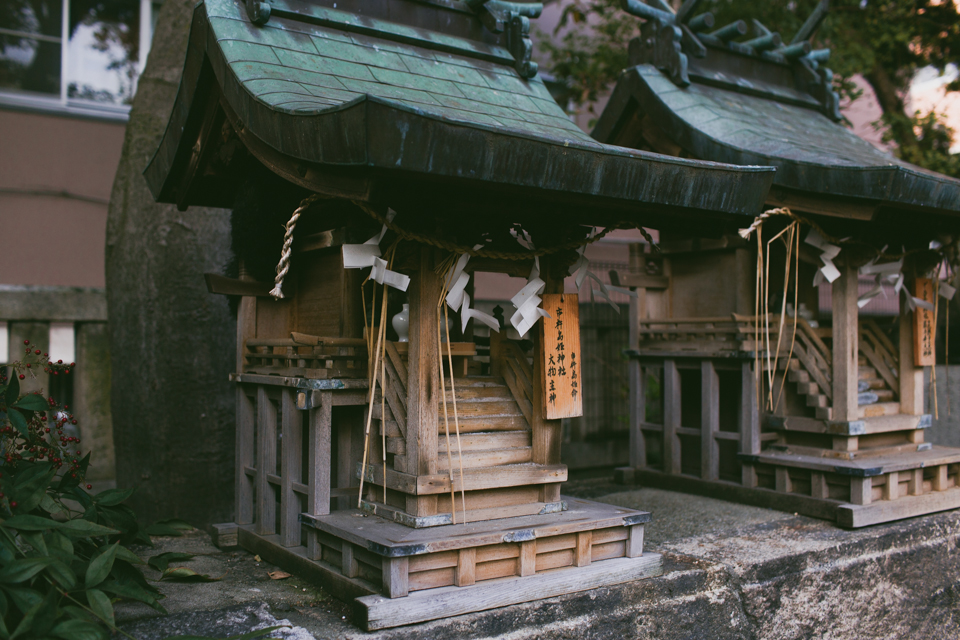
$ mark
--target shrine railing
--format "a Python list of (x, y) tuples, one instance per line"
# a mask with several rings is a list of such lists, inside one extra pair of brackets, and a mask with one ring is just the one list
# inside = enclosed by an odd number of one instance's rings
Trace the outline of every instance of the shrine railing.
[(367, 374), (367, 349), (364, 339), (308, 336), (295, 333), (292, 339), (251, 339), (246, 341), (243, 352), (243, 373), (319, 379), (340, 378), (364, 378)]

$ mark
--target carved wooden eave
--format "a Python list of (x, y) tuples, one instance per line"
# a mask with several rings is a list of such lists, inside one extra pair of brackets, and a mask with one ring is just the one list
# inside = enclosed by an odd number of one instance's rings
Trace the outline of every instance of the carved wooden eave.
[[(265, 24), (255, 25), (239, 0), (208, 0), (196, 7), (181, 85), (165, 135), (144, 175), (157, 200), (179, 204), (231, 207), (238, 174), (230, 155), (248, 152), (289, 181), (315, 191), (360, 200), (450, 206), (451, 199), (480, 208), (549, 212), (571, 222), (601, 224), (632, 219), (649, 224), (657, 221), (752, 217), (759, 212), (774, 175), (770, 167), (740, 167), (664, 156), (598, 143), (578, 129), (551, 97), (527, 56), (523, 30), (530, 12), (502, 2), (475, 3), (402, 0), (392, 3), (272, 1)], [(252, 7), (261, 20), (265, 11)]]

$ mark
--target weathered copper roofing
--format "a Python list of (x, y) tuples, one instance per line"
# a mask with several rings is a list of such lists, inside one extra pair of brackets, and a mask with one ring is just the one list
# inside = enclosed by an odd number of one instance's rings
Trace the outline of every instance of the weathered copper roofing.
[(230, 206), (228, 189), (204, 188), (203, 148), (217, 142), (214, 111), (221, 110), (247, 148), (269, 167), (292, 182), (320, 191), (327, 190), (321, 174), (334, 173), (364, 180), (402, 174), (407, 184), (428, 178), (459, 181), (486, 189), (524, 187), (526, 194), (560, 198), (569, 207), (605, 201), (604, 207), (647, 205), (739, 216), (757, 214), (773, 177), (768, 167), (740, 167), (668, 157), (598, 143), (576, 127), (549, 94), (529, 59), (528, 41), (516, 43), (523, 34), (523, 25), (512, 31), (504, 24), (525, 20), (507, 4), (491, 0), (476, 11), (464, 2), (415, 0), (326, 2), (271, 0), (268, 22), (256, 26), (238, 0), (205, 0), (195, 11), (182, 83), (167, 131), (145, 174), (157, 200), (189, 204)]
[[(631, 66), (622, 75), (592, 135), (602, 142), (637, 146), (636, 135), (625, 126), (632, 117), (648, 115), (662, 132), (692, 157), (747, 165), (766, 164), (778, 167), (773, 184), (820, 196), (853, 198), (890, 207), (916, 207), (952, 213), (960, 213), (960, 181), (906, 163), (864, 141), (838, 122), (837, 99), (829, 84), (832, 74), (820, 65), (829, 56), (829, 50), (811, 51), (806, 41), (794, 42), (792, 52), (783, 47), (754, 48), (748, 44), (765, 38), (763, 26), (755, 22), (756, 40), (738, 43), (691, 30), (686, 24), (676, 29), (676, 17), (655, 16), (644, 25), (644, 35), (631, 45)], [(676, 45), (672, 59), (656, 54), (668, 45)], [(746, 34), (746, 26), (739, 31), (731, 26), (726, 35)], [(766, 31), (767, 45), (777, 36)], [(807, 38), (815, 25), (805, 28)]]

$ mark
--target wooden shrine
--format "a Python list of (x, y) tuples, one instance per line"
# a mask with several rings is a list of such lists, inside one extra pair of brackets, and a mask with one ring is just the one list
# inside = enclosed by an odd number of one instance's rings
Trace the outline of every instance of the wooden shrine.
[[(874, 148), (842, 126), (827, 61), (830, 50), (812, 50), (809, 40), (826, 13), (824, 1), (789, 43), (757, 21), (715, 25), (712, 13), (697, 13), (698, 0), (686, 0), (677, 13), (631, 1), (626, 10), (644, 19), (641, 37), (630, 43), (630, 67), (624, 71), (593, 133), (596, 140), (681, 157), (778, 168), (766, 207), (788, 208), (792, 215), (771, 215), (749, 233), (738, 234), (738, 228), (663, 231), (658, 252), (635, 247), (632, 273), (619, 279), (639, 293), (631, 308), (631, 465), (617, 471), (619, 479), (717, 496), (835, 520), (843, 526), (858, 527), (960, 506), (960, 450), (930, 445), (923, 436), (932, 419), (924, 405), (923, 365), (932, 365), (933, 289), (944, 258), (937, 241), (960, 227), (960, 181), (906, 164)], [(900, 298), (900, 316), (896, 323), (882, 323), (868, 314), (879, 293), (889, 291)], [(832, 281), (830, 320), (818, 319), (818, 282)], [(918, 358), (915, 326), (926, 328), (926, 360)], [(764, 254), (758, 265), (757, 235), (761, 228)], [(775, 303), (768, 313), (757, 306), (762, 298)], [(765, 277), (762, 294), (757, 296), (758, 272)], [(767, 242), (782, 230), (786, 234), (773, 244)]]
[[(395, 626), (628, 581), (660, 572), (660, 558), (641, 549), (646, 513), (561, 496), (560, 416), (576, 412), (577, 299), (562, 295), (562, 283), (592, 227), (654, 225), (665, 228), (754, 218), (772, 179), (773, 170), (678, 159), (599, 144), (574, 126), (548, 93), (530, 60), (529, 19), (540, 13), (539, 4), (448, 0), (246, 0), (205, 0), (195, 10), (181, 85), (165, 136), (144, 176), (158, 201), (232, 208), (240, 277), (208, 276), (210, 291), (238, 296), (236, 523), (219, 527), (220, 537), (323, 582), (344, 598), (357, 598), (359, 623), (369, 629)], [(496, 320), (469, 307), (473, 274), (481, 270), (529, 278), (510, 317)], [(522, 328), (523, 341), (496, 332), (487, 344), (473, 337), (471, 320)], [(250, 187), (265, 204), (253, 213), (238, 194)], [(408, 304), (409, 341), (391, 327)], [(257, 274), (266, 253), (279, 273)], [(551, 352), (566, 368), (550, 371)], [(565, 308), (567, 325), (556, 323)]]

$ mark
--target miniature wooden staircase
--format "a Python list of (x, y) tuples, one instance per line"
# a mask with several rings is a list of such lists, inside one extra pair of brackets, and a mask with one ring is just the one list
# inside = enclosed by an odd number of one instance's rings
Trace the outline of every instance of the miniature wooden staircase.
[[(514, 464), (530, 463), (532, 459), (532, 435), (530, 426), (503, 378), (491, 377), (470, 377), (455, 379), (457, 420), (459, 424), (459, 448), (462, 453), (462, 468), (486, 468)], [(448, 471), (451, 457), (454, 470), (458, 470), (461, 462), (455, 430), (453, 394), (448, 389), (446, 397), (447, 424), (445, 425), (443, 407), (439, 409), (439, 424), (438, 471)], [(448, 454), (446, 431), (448, 427), (450, 435), (450, 458)]]

